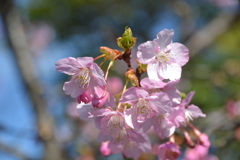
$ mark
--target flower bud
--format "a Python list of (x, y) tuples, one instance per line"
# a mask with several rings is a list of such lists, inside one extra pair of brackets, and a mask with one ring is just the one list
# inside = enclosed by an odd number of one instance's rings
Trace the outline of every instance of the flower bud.
[(109, 92), (106, 92), (104, 96), (100, 98), (93, 98), (92, 103), (93, 107), (98, 108), (102, 107), (108, 99), (109, 95)]
[(136, 44), (136, 38), (134, 37), (132, 37), (132, 32), (130, 28), (126, 28), (124, 33), (123, 34), (121, 38), (120, 36), (117, 40), (117, 43), (119, 47), (125, 49), (123, 50), (130, 49)]
[(131, 82), (133, 86), (139, 86), (139, 83), (134, 70), (132, 68), (128, 70), (125, 74), (125, 75)]
[(112, 60), (119, 55), (123, 53), (122, 52), (118, 50), (112, 49), (108, 47), (103, 46), (101, 47), (100, 48), (100, 52), (104, 54), (104, 59), (107, 60)]
[(77, 97), (77, 101), (80, 105), (81, 102), (84, 102), (86, 104), (92, 101), (92, 95), (87, 92), (84, 92), (84, 93)]
[(111, 153), (111, 151), (108, 147), (109, 140), (108, 142), (104, 142), (101, 144), (100, 151), (102, 155), (102, 156), (106, 157), (110, 155)]
[(163, 144), (161, 144), (158, 148), (158, 155), (159, 159), (163, 159), (166, 160), (164, 159), (174, 160), (178, 158), (181, 154), (181, 150), (180, 152), (178, 145), (177, 147), (177, 144), (171, 142), (167, 142)]
[(207, 135), (203, 133), (199, 136), (199, 140), (200, 144), (208, 148), (209, 148), (211, 144)]

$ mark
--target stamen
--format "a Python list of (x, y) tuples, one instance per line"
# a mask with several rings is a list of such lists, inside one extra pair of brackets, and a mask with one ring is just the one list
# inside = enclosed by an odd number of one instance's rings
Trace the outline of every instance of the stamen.
[(144, 99), (140, 99), (134, 106), (134, 107), (136, 110), (137, 114), (139, 114), (144, 117), (146, 118), (151, 116), (154, 112), (153, 108), (150, 106), (149, 102)]
[(88, 74), (90, 74), (90, 70), (86, 68), (83, 69), (82, 69), (77, 73), (75, 74), (73, 78), (75, 79), (73, 80), (79, 84), (79, 88), (85, 89), (86, 88), (89, 86), (90, 79), (90, 75)]
[(167, 118), (166, 117), (170, 114), (166, 113), (165, 114), (161, 114), (157, 116), (155, 116), (155, 118), (158, 124), (161, 125), (163, 120)]
[(193, 121), (193, 114), (189, 111), (186, 109), (185, 112), (185, 116), (186, 122)]
[(169, 60), (170, 62), (171, 57), (169, 53), (166, 53), (162, 51), (161, 51), (157, 54), (156, 58), (157, 60), (164, 64), (168, 62)]
[(157, 89), (151, 89), (149, 92), (150, 95), (154, 93), (158, 93), (162, 91), (160, 88), (155, 88)]
[(117, 143), (124, 144), (128, 142), (128, 138), (126, 129), (121, 129), (123, 130), (120, 130), (118, 135), (114, 142)]
[(122, 116), (116, 114), (116, 115), (111, 116), (110, 120), (108, 121), (107, 128), (108, 128), (112, 131), (116, 131), (120, 130), (124, 127), (125, 123), (124, 119), (122, 118), (124, 117), (120, 117)]
[(161, 63), (162, 67), (163, 68), (161, 68), (163, 72), (167, 69), (167, 64), (171, 61), (172, 57), (171, 59), (171, 54), (167, 52), (168, 53), (161, 51), (157, 54), (156, 59)]

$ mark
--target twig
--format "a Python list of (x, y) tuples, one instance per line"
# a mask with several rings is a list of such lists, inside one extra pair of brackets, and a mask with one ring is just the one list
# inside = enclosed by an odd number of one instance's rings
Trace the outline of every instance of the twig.
[(18, 158), (25, 160), (30, 160), (30, 158), (29, 158), (25, 155), (14, 148), (11, 147), (4, 144), (0, 143), (0, 150), (1, 150), (10, 154)]

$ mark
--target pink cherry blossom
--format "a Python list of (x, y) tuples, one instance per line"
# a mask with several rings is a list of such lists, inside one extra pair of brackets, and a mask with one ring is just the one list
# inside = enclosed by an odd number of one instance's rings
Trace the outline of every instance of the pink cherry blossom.
[(201, 117), (206, 117), (206, 115), (202, 113), (201, 109), (198, 107), (192, 104), (190, 106), (189, 104), (191, 101), (195, 93), (193, 90), (192, 92), (191, 92), (187, 95), (185, 99), (184, 98), (179, 106), (183, 108), (185, 108), (185, 114), (186, 122), (187, 122), (196, 118)]
[(172, 39), (174, 32), (173, 30), (169, 30), (165, 29), (163, 30), (157, 34), (157, 38), (152, 41), (148, 41), (144, 43), (139, 45), (138, 49), (137, 56), (138, 57), (140, 62), (144, 64), (148, 64), (147, 69), (147, 73), (150, 79), (156, 79), (154, 80), (162, 79), (166, 79), (175, 80), (180, 78), (181, 76), (181, 67), (187, 63), (189, 59), (189, 52), (187, 48), (183, 45), (179, 43), (172, 43)]
[(66, 74), (72, 75), (72, 79), (68, 82), (65, 82), (64, 85), (63, 89), (67, 95), (69, 95), (74, 98), (76, 98), (88, 90), (91, 94), (93, 94), (98, 97), (101, 97), (101, 91), (104, 90), (106, 83), (103, 76), (104, 76), (103, 72), (98, 65), (93, 62), (93, 58), (91, 57), (87, 57), (77, 58), (69, 57), (60, 60), (56, 62), (56, 68), (57, 70)]
[(170, 142), (167, 142), (161, 145), (159, 145), (158, 150), (158, 156), (159, 160), (175, 160), (180, 156), (181, 152), (179, 149), (178, 145), (174, 143)]
[(151, 149), (150, 140), (149, 140), (147, 135), (143, 133), (138, 132), (134, 130), (128, 125), (130, 122), (127, 123), (125, 119), (124, 113), (118, 112), (119, 111), (114, 111), (111, 109), (108, 108), (104, 109), (97, 109), (91, 113), (96, 117), (95, 120), (96, 127), (100, 130), (100, 132), (97, 139), (101, 142), (108, 141), (109, 141), (108, 146), (108, 147), (111, 151), (111, 153), (116, 154), (122, 152), (126, 157), (133, 158), (138, 158), (141, 154), (143, 152), (149, 152)]
[(132, 104), (132, 109), (135, 110), (135, 114), (137, 114), (137, 116), (138, 120), (143, 121), (152, 117), (157, 113), (165, 113), (170, 111), (172, 107), (172, 104), (169, 99), (166, 93), (155, 93), (151, 95), (146, 91), (142, 89), (134, 87), (131, 87), (124, 93), (122, 99), (118, 102), (123, 103), (127, 103)]
[(164, 114), (158, 114), (156, 115), (152, 118), (142, 123), (141, 127), (142, 127), (144, 132), (146, 132), (152, 125), (154, 130), (161, 139), (163, 139), (167, 137), (169, 137), (174, 133), (176, 128), (180, 127), (180, 123), (181, 125), (185, 120), (184, 110), (182, 108), (176, 107), (169, 112)]
[(136, 159), (138, 159), (143, 152), (146, 153), (150, 152), (151, 150), (151, 145), (150, 140), (147, 135), (143, 133), (139, 133), (139, 137), (135, 137), (135, 139), (131, 140), (124, 146), (123, 153), (124, 157)]
[(119, 139), (118, 138), (109, 142), (108, 148), (110, 148), (112, 152), (112, 153), (116, 154), (122, 152), (124, 157), (127, 158), (129, 158), (138, 159), (143, 152), (146, 153), (147, 153), (151, 151), (151, 145), (150, 140), (146, 134), (137, 132), (133, 130), (129, 129), (128, 129), (126, 133), (127, 133), (125, 139), (126, 137), (126, 142), (122, 143), (119, 143)]
[(184, 156), (184, 160), (219, 160), (218, 157), (217, 157), (214, 155), (209, 155), (208, 153), (209, 147), (203, 146), (198, 144), (193, 148), (187, 148), (187, 150), (185, 152)]
[(166, 93), (169, 97), (174, 107), (180, 104), (181, 100), (181, 95), (179, 90), (175, 87), (173, 86), (179, 82), (179, 80), (177, 80), (166, 82), (166, 83), (161, 80), (152, 80), (147, 77), (143, 79), (142, 79), (140, 83), (142, 88), (147, 91), (148, 91), (150, 95), (153, 93), (162, 92)]

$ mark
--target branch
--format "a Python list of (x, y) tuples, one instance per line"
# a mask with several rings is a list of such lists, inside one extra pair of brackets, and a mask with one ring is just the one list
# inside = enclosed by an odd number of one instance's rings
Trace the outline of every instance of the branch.
[(41, 95), (43, 95), (43, 91), (40, 85), (36, 74), (35, 67), (33, 63), (31, 55), (26, 39), (25, 35), (20, 18), (20, 14), (13, 4), (12, 0), (0, 0), (0, 11), (2, 15), (5, 26), (7, 30), (9, 44), (13, 50), (16, 61), (22, 77), (21, 77), (26, 88), (29, 96), (32, 101), (34, 111), (36, 115), (38, 128), (39, 130), (39, 135), (45, 146), (45, 151), (44, 160), (62, 160), (64, 159), (61, 154), (61, 150), (58, 145), (54, 136), (54, 131), (53, 131), (55, 127), (54, 122), (52, 118), (49, 114), (46, 107), (46, 102)]
[(220, 35), (227, 30), (232, 23), (237, 14), (234, 13), (223, 13), (213, 20), (202, 29), (198, 31), (189, 38), (185, 44), (189, 49), (191, 51), (191, 55), (195, 55), (195, 54), (200, 52), (200, 51), (208, 46), (212, 43), (213, 43), (216, 38)]
[(25, 155), (17, 150), (13, 148), (8, 146), (1, 143), (0, 144), (0, 150), (4, 151), (5, 152), (9, 153), (14, 156), (21, 159), (26, 160), (30, 160), (30, 158), (29, 158)]

